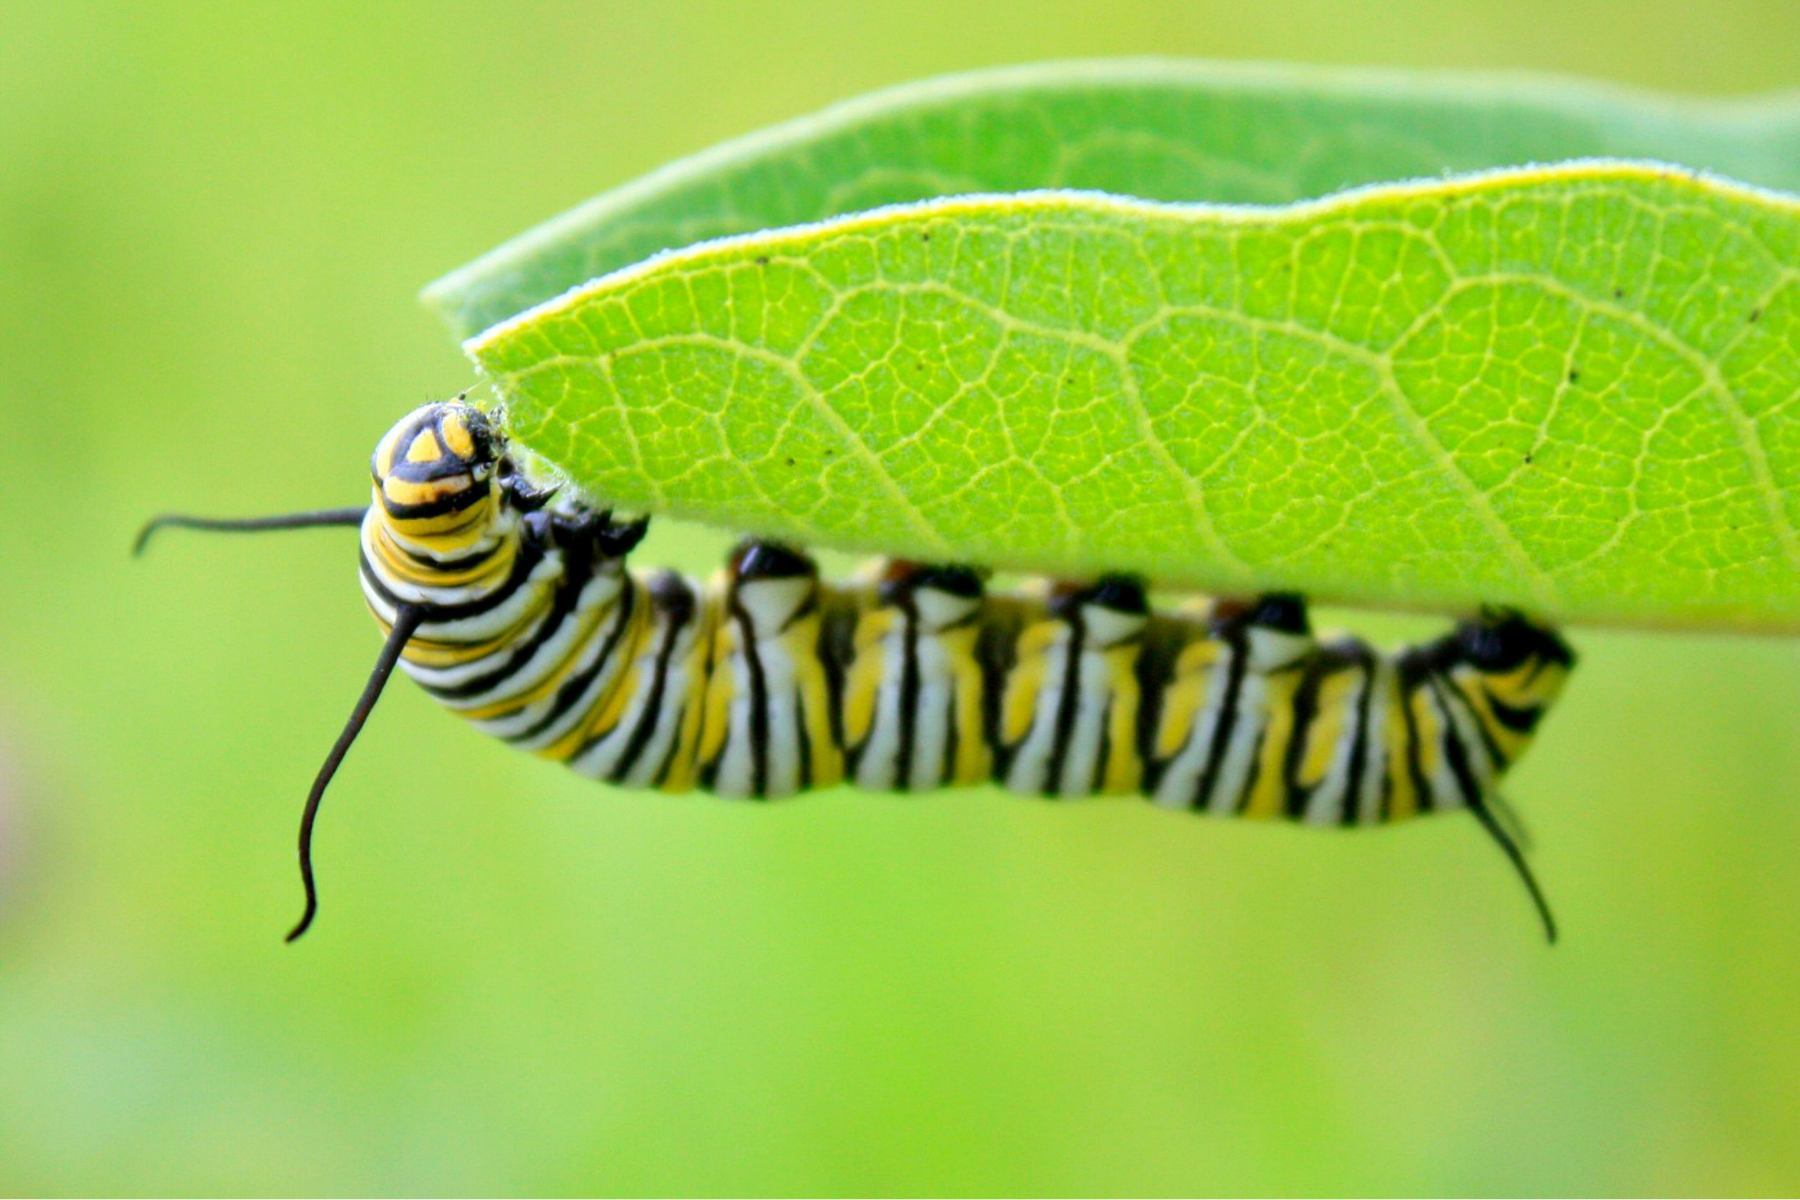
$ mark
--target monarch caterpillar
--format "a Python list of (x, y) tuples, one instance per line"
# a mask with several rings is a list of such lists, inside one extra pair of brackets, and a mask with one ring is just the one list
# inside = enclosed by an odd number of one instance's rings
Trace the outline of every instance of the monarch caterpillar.
[(298, 844), (306, 908), (287, 940), (301, 936), (318, 911), (310, 842), (322, 795), (397, 664), (440, 703), (499, 738), (614, 784), (767, 799), (838, 783), (900, 791), (995, 782), (1017, 793), (1061, 797), (1135, 792), (1164, 807), (1337, 826), (1385, 823), (1466, 807), (1512, 862), (1553, 942), (1555, 924), (1495, 788), (1561, 690), (1575, 657), (1559, 635), (1512, 612), (1488, 611), (1438, 639), (1382, 656), (1358, 640), (1314, 641), (1302, 600), (1286, 594), (1155, 614), (1138, 579), (1122, 576), (990, 594), (976, 570), (889, 561), (843, 583), (823, 581), (810, 558), (770, 542), (744, 542), (719, 577), (701, 586), (670, 571), (634, 572), (625, 563), (648, 527), (526, 478), (487, 416), (461, 399), (418, 408), (384, 435), (373, 454), (371, 505), (241, 521), (162, 515), (143, 527), (136, 551), (162, 526), (245, 531), (327, 525), (360, 526), (362, 592), (387, 638), (363, 693), (308, 793)]

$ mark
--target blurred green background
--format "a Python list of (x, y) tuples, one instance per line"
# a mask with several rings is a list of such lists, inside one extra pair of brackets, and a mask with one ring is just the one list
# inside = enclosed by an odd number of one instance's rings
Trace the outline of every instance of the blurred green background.
[[(403, 684), (384, 702), (330, 797), (321, 830), (322, 921), (297, 947), (280, 943), (300, 904), (291, 843), (305, 787), (377, 649), (341, 530), (241, 541), (172, 535), (143, 563), (126, 556), (135, 524), (159, 508), (253, 514), (360, 501), (369, 446), (400, 411), (470, 382), (456, 347), (413, 300), (417, 287), (542, 218), (681, 154), (879, 85), (1004, 61), (1143, 52), (1347, 63), (1555, 69), (1693, 93), (1739, 93), (1800, 83), (1800, 5), (1630, 0), (882, 3), (130, 4), (11, 0), (0, 7), (0, 565), (0, 1192), (1784, 1192), (1800, 1187), (1800, 654), (1790, 642), (1576, 632), (1585, 665), (1514, 786), (1567, 937), (1548, 952), (1506, 866), (1468, 820), (1339, 837), (1180, 818), (1133, 803), (1044, 806), (985, 792), (913, 801), (841, 792), (769, 808), (607, 791), (478, 737)], [(659, 528), (649, 554), (706, 571), (725, 543), (716, 533)], [(1413, 635), (1430, 624), (1362, 618), (1361, 627)]]

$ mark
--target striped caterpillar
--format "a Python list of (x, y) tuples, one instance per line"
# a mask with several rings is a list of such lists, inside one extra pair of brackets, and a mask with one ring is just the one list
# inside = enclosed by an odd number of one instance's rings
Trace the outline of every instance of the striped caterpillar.
[(844, 582), (823, 581), (810, 558), (770, 542), (744, 542), (717, 578), (701, 585), (668, 571), (634, 572), (625, 563), (647, 528), (525, 477), (487, 416), (460, 400), (418, 408), (383, 436), (373, 456), (371, 505), (243, 521), (164, 515), (144, 527), (137, 549), (161, 526), (233, 530), (359, 525), (362, 591), (387, 639), (367, 686), (308, 795), (299, 839), (306, 908), (289, 941), (304, 933), (318, 909), (310, 846), (321, 796), (397, 664), (444, 706), (505, 741), (617, 785), (764, 799), (840, 784), (904, 792), (994, 782), (1016, 793), (1063, 798), (1136, 793), (1165, 808), (1335, 826), (1389, 823), (1440, 810), (1469, 809), (1514, 865), (1553, 941), (1555, 923), (1506, 820), (1497, 781), (1528, 745), (1575, 662), (1559, 635), (1512, 612), (1488, 611), (1434, 640), (1383, 656), (1358, 640), (1314, 641), (1302, 600), (1282, 594), (1167, 613), (1151, 612), (1142, 582), (1125, 575), (990, 593), (975, 569), (886, 561)]

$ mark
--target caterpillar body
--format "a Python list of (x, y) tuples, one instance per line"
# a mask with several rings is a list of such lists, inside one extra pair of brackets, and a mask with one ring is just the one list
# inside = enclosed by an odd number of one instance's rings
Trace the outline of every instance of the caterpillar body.
[(825, 581), (808, 557), (772, 542), (746, 542), (708, 583), (626, 565), (647, 527), (528, 480), (483, 412), (459, 400), (418, 408), (384, 435), (372, 457), (373, 499), (367, 507), (237, 522), (168, 515), (146, 525), (138, 549), (158, 526), (261, 530), (325, 524), (359, 525), (363, 595), (388, 638), (365, 692), (309, 794), (300, 841), (307, 910), (289, 940), (304, 932), (317, 909), (309, 842), (321, 795), (396, 664), (444, 706), (504, 741), (617, 785), (767, 800), (840, 783), (899, 792), (991, 783), (1033, 796), (1141, 795), (1161, 807), (1328, 826), (1369, 826), (1457, 808), (1471, 811), (1515, 864), (1554, 939), (1551, 915), (1506, 824), (1497, 786), (1561, 691), (1575, 656), (1556, 632), (1511, 612), (1487, 612), (1437, 639), (1384, 656), (1358, 640), (1315, 641), (1301, 599), (1282, 595), (1153, 613), (1140, 580), (1124, 576), (990, 593), (975, 569), (886, 561), (842, 582)]

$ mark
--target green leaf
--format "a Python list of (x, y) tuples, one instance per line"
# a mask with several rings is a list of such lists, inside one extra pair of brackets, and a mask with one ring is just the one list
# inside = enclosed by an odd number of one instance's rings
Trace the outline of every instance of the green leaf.
[(1510, 602), (1560, 620), (1800, 630), (1800, 360), (1800, 202), (1658, 166), (1588, 163), (1363, 190), (1278, 209), (1167, 205), (1090, 194), (1046, 193), (939, 200), (701, 245), (616, 273), (490, 330), (466, 346), (504, 398), (516, 436), (602, 498), (796, 541), (1085, 577), (1101, 569), (1140, 571), (1164, 585), (1236, 593), (1282, 588), (1347, 602), (1455, 608)]
[(428, 288), (424, 298), (463, 338), (582, 283), (662, 251), (725, 235), (804, 223), (886, 204), (946, 195), (1051, 188), (1082, 188), (1171, 201), (1278, 204), (1318, 197), (1356, 185), (1587, 157), (1642, 158), (1678, 163), (1770, 187), (1800, 192), (1800, 104), (1793, 96), (1752, 103), (1699, 103), (1543, 78), (1430, 75), (1131, 60), (1034, 66), (982, 72), (890, 89), (716, 148), (608, 193), (516, 239)]

